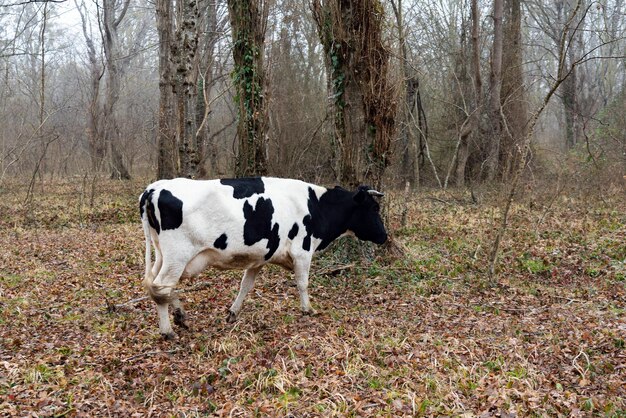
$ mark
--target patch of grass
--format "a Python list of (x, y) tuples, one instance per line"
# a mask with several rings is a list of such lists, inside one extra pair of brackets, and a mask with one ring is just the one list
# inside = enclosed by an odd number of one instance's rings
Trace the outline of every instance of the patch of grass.
[(23, 281), (23, 277), (20, 275), (8, 273), (0, 271), (0, 284), (1, 284), (10, 288), (14, 288), (20, 285)]
[(279, 396), (279, 401), (282, 405), (282, 407), (286, 410), (290, 404), (296, 401), (300, 398), (301, 394), (301, 390), (296, 387), (290, 387), (284, 392)]
[(518, 261), (522, 270), (532, 274), (546, 274), (550, 272), (551, 268), (544, 260), (533, 257), (528, 254), (524, 254), (523, 256), (518, 259)]
[(221, 365), (218, 370), (219, 374), (222, 378), (224, 378), (231, 373), (230, 366), (231, 364), (235, 364), (240, 360), (237, 358), (232, 357), (223, 360)]
[(528, 372), (524, 367), (520, 366), (515, 366), (513, 369), (506, 372), (507, 373), (505, 374), (514, 379), (519, 380), (525, 379), (528, 375)]
[(63, 376), (63, 372), (56, 368), (50, 367), (49, 365), (41, 363), (26, 371), (24, 378), (25, 383), (31, 383), (35, 384), (42, 383), (52, 383), (57, 381), (57, 379)]
[(64, 356), (68, 356), (72, 354), (73, 350), (70, 348), (66, 346), (62, 346), (62, 347), (57, 348), (57, 352), (62, 355)]
[(502, 370), (502, 358), (498, 358), (494, 360), (489, 360), (484, 362), (483, 365), (487, 370), (493, 373), (498, 372)]
[(378, 377), (373, 377), (368, 380), (368, 387), (375, 390), (379, 390), (383, 389), (384, 385)]

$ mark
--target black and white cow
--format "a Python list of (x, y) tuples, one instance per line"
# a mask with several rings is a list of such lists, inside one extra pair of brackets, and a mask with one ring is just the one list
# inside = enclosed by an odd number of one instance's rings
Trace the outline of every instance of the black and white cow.
[[(334, 240), (343, 235), (352, 234), (361, 239), (381, 244), (386, 241), (387, 235), (379, 214), (379, 205), (373, 197), (383, 195), (363, 185), (353, 192), (337, 187), (330, 189), (296, 180), (265, 177), (198, 181), (182, 178), (158, 181), (148, 186), (140, 197), (139, 206), (146, 240), (144, 285), (157, 306), (161, 334), (168, 339), (174, 337), (168, 314), (168, 304), (172, 304), (175, 325), (186, 327), (184, 310), (174, 289), (180, 278), (197, 275), (208, 266), (226, 269), (245, 269), (238, 295), (229, 310), (228, 321), (234, 323), (246, 296), (253, 286), (255, 277), (264, 264), (273, 263), (294, 271), (302, 309), (306, 313), (313, 313), (307, 290), (310, 264), (314, 252), (324, 249)], [(154, 244), (155, 260), (152, 265), (151, 248)]]

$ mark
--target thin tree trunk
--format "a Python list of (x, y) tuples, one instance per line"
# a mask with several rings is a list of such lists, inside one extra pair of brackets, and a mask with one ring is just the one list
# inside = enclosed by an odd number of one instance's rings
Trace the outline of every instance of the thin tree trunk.
[(76, 7), (81, 17), (83, 35), (87, 46), (87, 55), (89, 63), (89, 84), (87, 118), (87, 134), (89, 145), (92, 172), (97, 172), (101, 169), (105, 156), (106, 148), (101, 134), (100, 121), (100, 115), (101, 111), (99, 102), (100, 94), (100, 79), (102, 78), (104, 69), (102, 65), (99, 61), (95, 46), (87, 27), (88, 20), (84, 14), (85, 8), (84, 3), (79, 4), (75, 1)]
[(130, 175), (124, 163), (122, 155), (120, 151), (120, 134), (115, 111), (115, 105), (119, 99), (120, 91), (121, 75), (119, 65), (120, 56), (118, 27), (126, 13), (130, 0), (125, 0), (120, 16), (116, 16), (115, 0), (103, 0), (103, 19), (102, 23), (104, 28), (104, 48), (107, 66), (107, 79), (104, 112), (104, 138), (111, 160), (111, 178), (116, 179), (130, 179)]
[(472, 0), (471, 5), (471, 10), (472, 28), (471, 32), (472, 54), (472, 65), (474, 108), (472, 112), (469, 116), (468, 126), (466, 131), (460, 134), (460, 141), (457, 161), (456, 178), (456, 183), (457, 187), (462, 187), (465, 183), (467, 161), (470, 153), (469, 144), (469, 140), (472, 136), (477, 138), (478, 134), (480, 111), (482, 104), (482, 79), (480, 71), (480, 56), (479, 33), (480, 12), (478, 7), (477, 0)]
[[(39, 100), (39, 126), (42, 126), (45, 118), (45, 90), (46, 84), (45, 85), (46, 76), (46, 47), (45, 36), (48, 20), (48, 4), (44, 3), (40, 37), (41, 58), (40, 69), (40, 77)], [(41, 157), (39, 169), (40, 178), (46, 171), (46, 160), (45, 156), (48, 145), (42, 136), (41, 141)]]
[(494, 180), (498, 173), (499, 169), (499, 163), (500, 145), (502, 132), (501, 115), (501, 97), (502, 75), (503, 32), (502, 22), (503, 16), (503, 0), (494, 0), (493, 18), (494, 22), (494, 37), (491, 58), (490, 88), (489, 105), (489, 110), (491, 129), (491, 134), (489, 140), (487, 150), (486, 171), (486, 178), (490, 181)]
[(172, 0), (156, 0), (156, 14), (157, 30), (159, 38), (159, 110), (157, 140), (158, 151), (157, 174), (158, 178), (174, 178), (178, 171), (178, 151), (176, 146), (175, 123), (175, 114), (173, 100), (172, 60), (171, 58), (173, 23), (172, 10)]
[(179, 175), (186, 177), (193, 178), (197, 175), (199, 157), (196, 138), (197, 130), (196, 114), (197, 86), (197, 72), (194, 66), (198, 43), (198, 22), (199, 12), (196, 0), (184, 0), (178, 2), (180, 9), (180, 25), (177, 31), (177, 53), (176, 89), (179, 111), (178, 115), (179, 121), (178, 125), (179, 149), (181, 166)]
[(521, 0), (506, 0), (505, 5), (506, 6), (504, 32), (503, 68), (505, 69), (503, 73), (502, 88), (503, 106), (502, 113), (505, 117), (506, 135), (504, 135), (500, 153), (503, 165), (502, 169), (503, 181), (507, 181), (516, 164), (515, 158), (519, 154), (515, 151), (525, 136), (528, 118), (524, 80), (522, 56), (521, 21)]

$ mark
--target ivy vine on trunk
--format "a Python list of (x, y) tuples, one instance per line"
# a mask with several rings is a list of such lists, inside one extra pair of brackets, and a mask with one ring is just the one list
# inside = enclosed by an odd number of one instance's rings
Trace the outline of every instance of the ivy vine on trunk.
[(389, 48), (385, 43), (382, 36), (385, 23), (385, 10), (380, 0), (314, 0), (312, 6), (320, 40), (324, 48), (328, 79), (327, 83), (334, 119), (333, 149), (337, 151), (333, 165), (338, 182), (353, 186), (366, 182), (376, 187), (381, 187), (384, 172), (390, 161), (391, 140), (395, 129), (395, 117), (397, 102), (396, 93), (389, 79)]
[(239, 138), (235, 174), (240, 177), (255, 175), (264, 175), (268, 173), (266, 152), (267, 144), (267, 111), (264, 90), (265, 75), (263, 65), (263, 61), (268, 12), (268, 3), (263, 0), (229, 0), (228, 4), (232, 31), (234, 68), (232, 75), (236, 91), (236, 99), (239, 117), (237, 133)]

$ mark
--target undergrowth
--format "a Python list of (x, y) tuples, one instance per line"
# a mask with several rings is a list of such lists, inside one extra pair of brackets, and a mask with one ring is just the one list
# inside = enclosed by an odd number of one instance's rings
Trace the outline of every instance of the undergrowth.
[[(155, 307), (142, 290), (143, 240), (136, 203), (144, 183), (97, 182), (92, 204), (88, 189), (79, 180), (38, 187), (33, 206), (25, 209), (20, 187), (7, 187), (1, 192), (0, 249), (0, 415), (17, 416), (310, 416), (625, 416), (626, 408), (625, 336), (626, 332), (626, 209), (623, 193), (597, 198), (562, 194), (558, 199), (535, 191), (517, 201), (505, 239), (495, 282), (486, 277), (487, 259), (498, 217), (497, 194), (482, 196), (478, 203), (450, 192), (424, 191), (407, 199), (389, 192), (389, 231), (405, 254), (390, 256), (380, 249), (348, 237), (340, 239), (313, 261), (310, 291), (317, 316), (302, 316), (292, 275), (277, 267), (264, 268), (235, 325), (225, 323), (225, 312), (237, 293), (241, 272), (210, 270), (180, 285), (192, 329), (179, 331), (178, 341), (164, 341), (159, 337)], [(406, 225), (400, 221), (406, 208)]]

